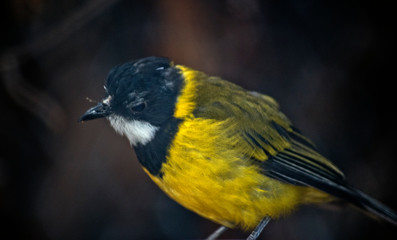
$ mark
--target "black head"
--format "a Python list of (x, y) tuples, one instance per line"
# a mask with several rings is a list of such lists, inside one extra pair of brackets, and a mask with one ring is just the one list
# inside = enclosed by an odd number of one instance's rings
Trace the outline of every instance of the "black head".
[(81, 122), (102, 117), (108, 117), (117, 116), (129, 121), (135, 120), (147, 122), (154, 126), (159, 126), (168, 119), (172, 117), (177, 96), (182, 84), (183, 80), (177, 68), (173, 67), (173, 63), (168, 58), (152, 57), (148, 57), (120, 65), (113, 68), (108, 75), (105, 87), (106, 95), (104, 99), (96, 106), (87, 111), (81, 118)]

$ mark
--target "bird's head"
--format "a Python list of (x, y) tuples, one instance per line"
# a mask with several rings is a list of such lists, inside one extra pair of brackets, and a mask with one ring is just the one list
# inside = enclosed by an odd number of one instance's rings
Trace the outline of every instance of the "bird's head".
[(174, 110), (177, 97), (183, 83), (183, 79), (178, 68), (175, 68), (173, 63), (168, 58), (150, 57), (130, 62), (117, 66), (110, 71), (105, 86), (106, 95), (97, 105), (91, 108), (81, 116), (80, 121), (86, 121), (106, 117), (117, 132), (127, 137), (132, 145), (145, 144), (151, 141), (162, 124), (173, 117)]

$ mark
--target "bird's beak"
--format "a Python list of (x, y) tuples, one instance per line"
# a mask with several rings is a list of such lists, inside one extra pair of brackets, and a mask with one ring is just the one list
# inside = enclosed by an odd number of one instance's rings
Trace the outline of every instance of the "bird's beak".
[(100, 102), (95, 106), (86, 111), (80, 118), (79, 122), (85, 121), (101, 118), (108, 116), (112, 113), (111, 109), (109, 105), (103, 102)]

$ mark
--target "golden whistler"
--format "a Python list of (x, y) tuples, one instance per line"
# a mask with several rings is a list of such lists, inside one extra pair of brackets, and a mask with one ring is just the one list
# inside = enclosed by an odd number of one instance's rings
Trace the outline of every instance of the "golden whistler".
[[(202, 216), (220, 224), (225, 229), (238, 227), (244, 230), (254, 230), (249, 239), (255, 239), (268, 221), (290, 213), (301, 204), (317, 204), (337, 200), (342, 200), (396, 225), (397, 214), (386, 206), (346, 183), (343, 173), (332, 163), (318, 152), (314, 144), (297, 129), (279, 109), (277, 102), (271, 97), (255, 92), (248, 91), (234, 84), (181, 65), (176, 65), (167, 58), (149, 57), (117, 66), (110, 71), (105, 87), (107, 96), (97, 105), (90, 109), (80, 119), (84, 121), (106, 117), (116, 132), (127, 137), (133, 147), (144, 170), (159, 187), (178, 203)], [(217, 233), (209, 238), (215, 238)]]

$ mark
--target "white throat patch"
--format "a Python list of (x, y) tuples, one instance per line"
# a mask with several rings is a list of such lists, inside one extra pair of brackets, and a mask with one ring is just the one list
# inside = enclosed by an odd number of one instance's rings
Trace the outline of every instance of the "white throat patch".
[(147, 144), (149, 142), (154, 138), (157, 131), (159, 127), (154, 126), (149, 123), (144, 121), (134, 120), (127, 120), (123, 117), (111, 115), (108, 118), (112, 127), (113, 127), (116, 132), (127, 137), (131, 145), (135, 146), (139, 143), (143, 145)]

